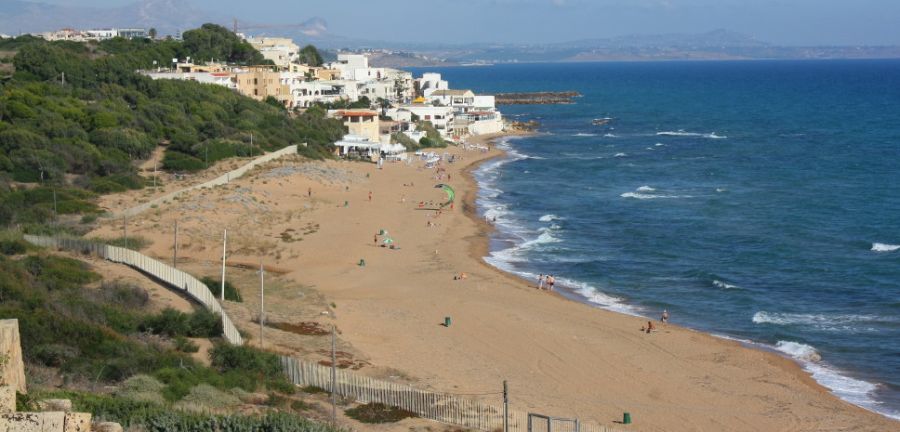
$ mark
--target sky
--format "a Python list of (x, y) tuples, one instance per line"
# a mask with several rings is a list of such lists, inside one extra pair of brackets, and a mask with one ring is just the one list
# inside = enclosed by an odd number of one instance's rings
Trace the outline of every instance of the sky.
[[(740, 32), (764, 41), (782, 45), (900, 45), (900, 0), (407, 0), (169, 0), (177, 2), (189, 1), (195, 8), (214, 13), (219, 17), (235, 17), (249, 23), (297, 24), (315, 16), (327, 21), (329, 33), (357, 39), (390, 41), (527, 43), (558, 42), (636, 34), (696, 33), (719, 29)], [(48, 3), (106, 7), (122, 6), (137, 0), (41, 0)]]

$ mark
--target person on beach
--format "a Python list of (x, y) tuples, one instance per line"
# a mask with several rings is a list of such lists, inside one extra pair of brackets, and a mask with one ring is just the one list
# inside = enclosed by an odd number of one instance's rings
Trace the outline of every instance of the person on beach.
[(667, 310), (664, 310), (661, 317), (660, 321), (663, 323), (667, 323), (668, 319), (669, 319), (669, 312), (668, 314)]
[(555, 283), (555, 279), (553, 275), (548, 275), (547, 278), (547, 287), (548, 291), (553, 291), (553, 288)]
[(377, 234), (373, 236), (374, 242), (377, 246), (378, 241), (378, 237)]
[(312, 191), (310, 186), (308, 189), (308, 197), (312, 198), (311, 197)]
[(372, 191), (369, 191), (368, 196), (368, 201), (371, 202), (372, 200)]
[(655, 330), (655, 328), (652, 321), (648, 321), (648, 326), (647, 324), (646, 332), (647, 334), (651, 333), (651, 331)]
[(544, 275), (543, 274), (539, 274), (538, 279), (538, 287), (536, 287), (540, 290), (543, 290), (544, 279)]

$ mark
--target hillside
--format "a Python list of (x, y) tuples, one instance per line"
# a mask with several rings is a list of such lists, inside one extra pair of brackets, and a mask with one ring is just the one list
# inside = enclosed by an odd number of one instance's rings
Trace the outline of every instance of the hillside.
[(0, 82), (0, 225), (38, 225), (49, 221), (54, 212), (54, 193), (57, 214), (96, 213), (92, 200), (95, 195), (145, 187), (144, 181), (137, 173), (134, 164), (149, 157), (161, 145), (166, 146), (161, 168), (179, 172), (200, 170), (221, 159), (279, 149), (292, 144), (309, 143), (300, 152), (311, 159), (329, 156), (327, 146), (343, 134), (338, 121), (325, 119), (322, 110), (310, 110), (297, 117), (282, 108), (245, 97), (225, 88), (183, 81), (152, 80), (135, 72), (138, 68), (153, 68), (153, 60), (191, 57), (195, 59), (219, 58), (236, 63), (259, 63), (262, 55), (220, 26), (208, 25), (184, 33), (184, 41), (114, 40), (88, 44), (45, 41), (28, 37), (0, 41), (0, 52), (16, 52), (11, 62), (15, 72)]

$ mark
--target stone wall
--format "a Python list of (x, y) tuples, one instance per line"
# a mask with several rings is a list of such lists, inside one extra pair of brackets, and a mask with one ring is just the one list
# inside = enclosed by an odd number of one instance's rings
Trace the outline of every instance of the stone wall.
[(5, 320), (0, 320), (0, 385), (7, 385), (21, 393), (26, 393), (26, 383), (19, 331), (18, 320), (14, 319), (9, 319)]

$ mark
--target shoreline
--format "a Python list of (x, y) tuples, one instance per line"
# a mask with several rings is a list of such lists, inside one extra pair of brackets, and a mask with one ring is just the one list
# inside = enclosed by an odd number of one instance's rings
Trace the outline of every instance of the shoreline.
[[(493, 265), (483, 259), (492, 253), (490, 245), (491, 236), (498, 228), (480, 216), (477, 201), (481, 187), (475, 176), (475, 172), (486, 163), (501, 158), (508, 157), (508, 152), (497, 146), (497, 142), (512, 137), (525, 137), (534, 135), (540, 132), (503, 134), (486, 138), (480, 143), (488, 143), (502, 152), (497, 155), (472, 162), (462, 170), (466, 180), (475, 185), (471, 195), (467, 189), (465, 213), (476, 225), (482, 227), (484, 237), (471, 237), (470, 256), (485, 267), (526, 286), (536, 290), (531, 280)], [(899, 420), (885, 414), (845, 399), (814, 378), (814, 372), (807, 369), (802, 361), (780, 351), (774, 346), (751, 340), (744, 340), (726, 335), (721, 335), (705, 330), (686, 327), (676, 324), (667, 324), (681, 329), (701, 333), (728, 343), (735, 343), (741, 347), (769, 354), (784, 362), (782, 367), (786, 372), (796, 375), (808, 384), (826, 394), (854, 407), (883, 417), (888, 420)], [(610, 309), (594, 303), (571, 287), (557, 284), (560, 288), (548, 293), (556, 297), (594, 308), (604, 312), (628, 316), (634, 316), (655, 321), (656, 319), (637, 314), (633, 315)]]
[[(468, 151), (458, 146), (441, 150), (459, 158), (442, 165), (462, 204), (455, 210), (423, 210), (416, 203), (443, 200), (444, 193), (433, 185), (446, 181), (420, 162), (376, 165), (341, 161), (286, 160), (267, 166), (222, 188), (191, 192), (181, 199), (129, 220), (128, 233), (147, 237), (152, 242), (142, 253), (164, 259), (172, 255), (173, 220), (179, 220), (179, 266), (195, 275), (218, 277), (223, 229), (228, 228), (229, 262), (259, 262), (290, 271), (266, 280), (266, 313), (273, 320), (292, 323), (311, 321), (338, 328), (340, 350), (349, 354), (361, 373), (435, 391), (470, 394), (496, 391), (506, 379), (510, 384), (512, 409), (598, 422), (611, 426), (627, 411), (635, 417), (634, 431), (697, 431), (819, 430), (823, 426), (862, 431), (900, 430), (899, 423), (836, 398), (789, 359), (669, 323), (650, 335), (638, 330), (647, 320), (617, 313), (567, 298), (565, 294), (535, 290), (533, 283), (485, 263), (494, 226), (477, 216), (478, 187), (472, 171), (505, 153), (492, 145), (490, 152)], [(251, 271), (229, 269), (229, 279), (243, 293), (244, 303), (226, 302), (226, 308), (238, 327), (249, 334), (252, 345), (259, 325), (251, 321), (258, 308), (258, 277)], [(266, 348), (316, 362), (328, 359), (327, 340), (266, 328)], [(115, 236), (122, 228), (115, 221), (107, 221), (92, 235)], [(397, 249), (382, 248), (380, 230), (389, 231)], [(452, 317), (452, 326), (444, 326), (444, 317)], [(462, 272), (469, 274), (463, 281), (454, 278)], [(480, 400), (499, 403), (488, 395)]]

